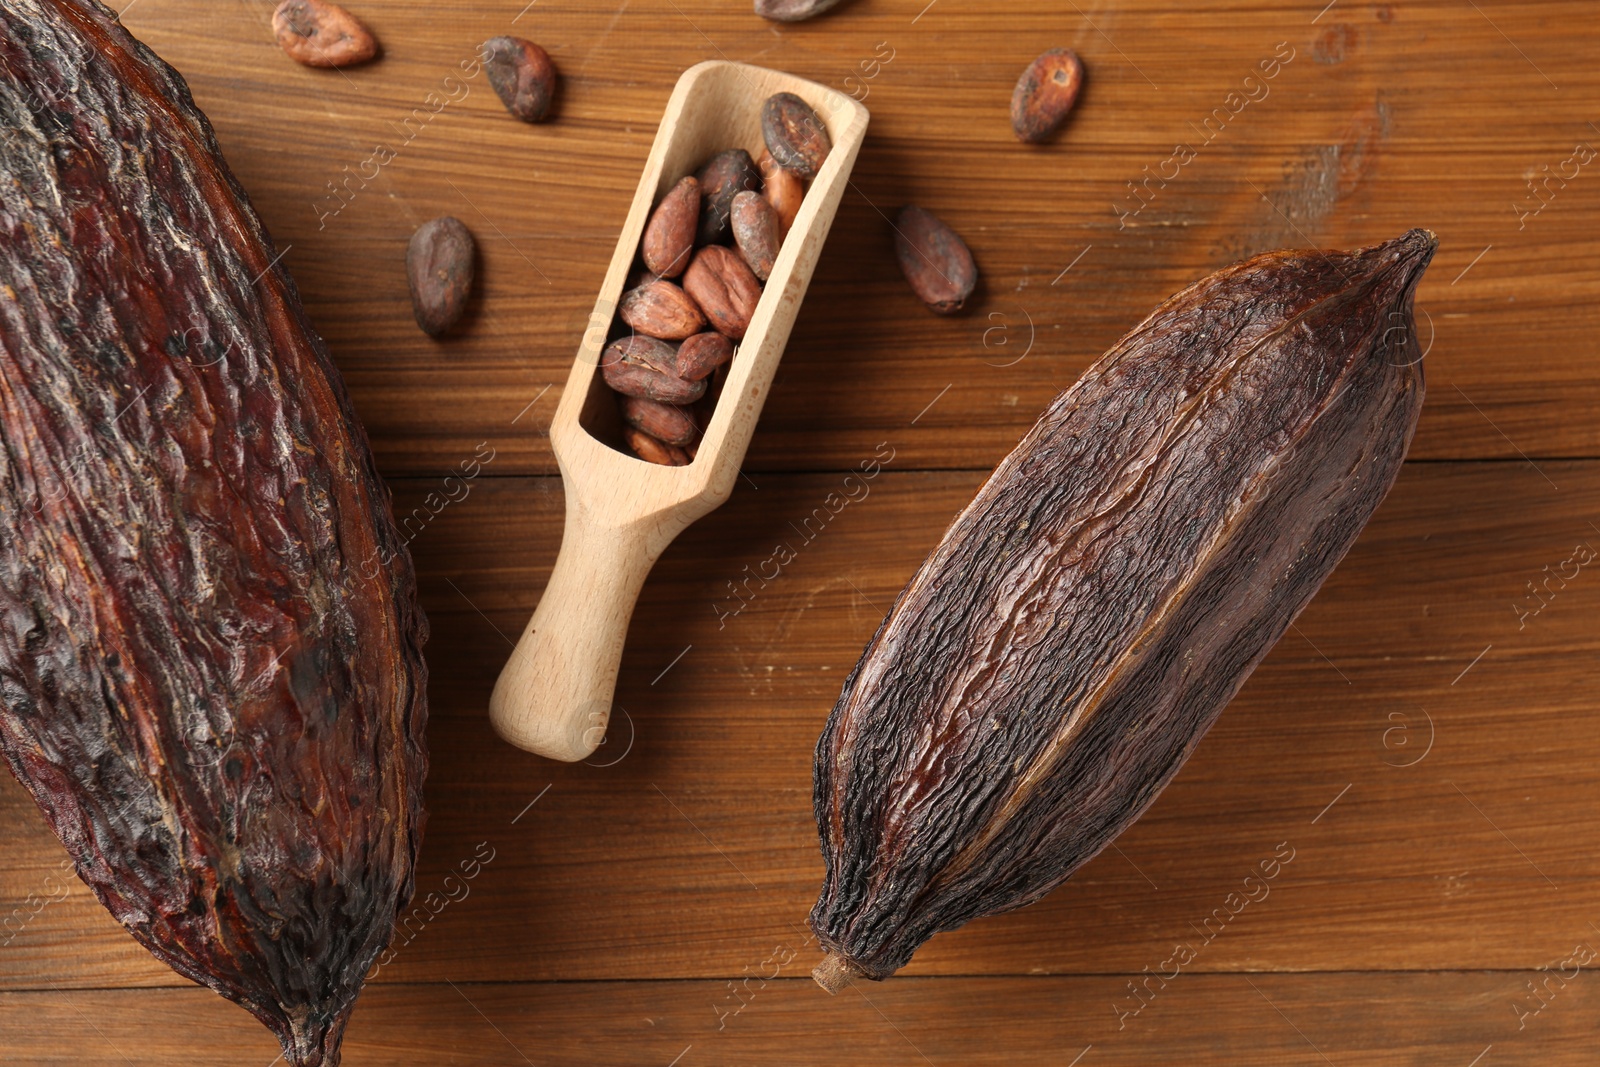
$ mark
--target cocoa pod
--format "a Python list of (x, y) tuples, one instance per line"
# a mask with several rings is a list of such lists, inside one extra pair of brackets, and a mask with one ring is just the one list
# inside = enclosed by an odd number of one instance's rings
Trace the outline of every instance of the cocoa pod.
[(658, 277), (673, 278), (682, 273), (692, 256), (699, 222), (701, 198), (699, 184), (694, 176), (685, 176), (671, 188), (656, 207), (647, 223), (641, 242), (641, 253), (646, 266)]
[(92, 0), (6, 0), (0, 7), (0, 127), (13, 134), (0, 140), (0, 398), (0, 751), (101, 903), (158, 960), (248, 1009), (278, 1036), (291, 1067), (335, 1067), (353, 1003), (411, 894), (423, 823), (427, 671), (421, 651), (427, 632), (408, 551), (340, 374), (307, 318), (293, 283), (180, 76), (129, 34), (111, 10)]
[(558, 74), (547, 52), (537, 44), (518, 37), (502, 35), (487, 40), (480, 47), (483, 67), (491, 86), (509, 113), (526, 123), (538, 123), (549, 117), (558, 86)]
[(970, 251), (962, 239), (936, 216), (917, 206), (907, 204), (899, 213), (895, 223), (895, 242), (898, 261), (903, 273), (914, 292), (936, 314), (951, 314), (960, 310), (976, 285), (977, 269)]
[(693, 459), (683, 448), (663, 442), (632, 426), (626, 426), (623, 431), (624, 440), (630, 449), (640, 458), (648, 462), (668, 466), (687, 466)]
[(343, 67), (368, 61), (377, 54), (376, 38), (358, 19), (343, 8), (326, 0), (283, 0), (273, 12), (272, 23), (277, 43), (289, 57), (306, 66), (325, 68)]
[(754, 275), (764, 283), (769, 277), (781, 245), (780, 220), (776, 210), (759, 192), (742, 191), (734, 197), (730, 216), (732, 232), (736, 246)]
[(809, 19), (840, 5), (846, 0), (754, 0), (754, 10), (756, 14), (768, 19), (776, 21), (794, 22)]
[(408, 245), (406, 265), (414, 313), (418, 325), (431, 336), (441, 336), (459, 321), (469, 299), (475, 276), (476, 244), (469, 230), (455, 217), (443, 216), (423, 224), (413, 235)]
[(763, 137), (768, 151), (777, 164), (805, 179), (815, 178), (831, 149), (831, 139), (826, 126), (809, 104), (793, 93), (781, 92), (771, 96), (764, 102), (761, 115)]
[(739, 254), (733, 250), (721, 245), (711, 245), (699, 250), (684, 275), (683, 286), (715, 329), (733, 339), (743, 339), (761, 295), (761, 285)]
[(703, 329), (706, 321), (699, 308), (679, 286), (663, 279), (653, 279), (627, 291), (620, 302), (619, 313), (623, 321), (638, 332), (654, 338), (675, 340), (685, 338)]
[(760, 174), (749, 154), (743, 149), (731, 149), (715, 156), (696, 173), (702, 197), (697, 242), (702, 245), (725, 244), (731, 235), (730, 224), (731, 202), (737, 193), (744, 190), (759, 190), (761, 186)]
[(619, 410), (625, 423), (666, 444), (682, 447), (692, 441), (698, 434), (698, 428), (693, 418), (684, 407), (640, 397), (621, 395), (619, 399)]
[(1220, 271), (1170, 298), (1062, 393), (963, 510), (897, 600), (847, 681), (816, 748), (814, 807), (827, 874), (810, 922), (828, 955), (815, 977), (831, 988), (856, 975), (880, 980), (902, 967), (932, 934), (1040, 899), (1114, 839), (1155, 799), (1226, 704), (1344, 555), (1395, 480), (1420, 415), (1424, 380), (1412, 320), (1412, 294), (1437, 244), (1432, 234), (1417, 229), (1386, 244), (1354, 252), (1271, 252)]
[(762, 194), (777, 212), (780, 222), (779, 234), (780, 240), (786, 237), (797, 215), (803, 200), (805, 189), (803, 180), (796, 174), (779, 166), (767, 151), (757, 163), (763, 177)]
[(602, 352), (600, 366), (604, 379), (613, 390), (621, 394), (676, 404), (691, 403), (703, 395), (706, 389), (706, 381), (687, 381), (678, 377), (673, 371), (677, 355), (670, 345), (651, 337), (631, 336), (612, 341)]
[(675, 372), (678, 377), (692, 381), (704, 379), (710, 375), (718, 368), (731, 360), (734, 350), (733, 342), (727, 336), (715, 331), (709, 331), (691, 336), (682, 342), (676, 353)]
[(1018, 139), (1026, 143), (1044, 142), (1064, 121), (1077, 100), (1083, 82), (1084, 68), (1078, 56), (1071, 49), (1059, 48), (1043, 53), (1024, 71), (1015, 87), (1011, 103), (1011, 119), (1014, 132)]

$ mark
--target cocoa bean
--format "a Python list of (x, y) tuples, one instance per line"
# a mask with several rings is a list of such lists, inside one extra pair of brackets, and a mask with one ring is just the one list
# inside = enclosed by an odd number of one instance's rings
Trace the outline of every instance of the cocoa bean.
[(470, 232), (456, 217), (444, 216), (425, 223), (415, 231), (408, 245), (406, 267), (415, 318), (419, 326), (432, 337), (442, 335), (457, 323), (466, 307), (475, 278), (476, 244)]
[(778, 164), (806, 179), (814, 178), (831, 150), (831, 139), (825, 125), (809, 104), (793, 93), (781, 92), (768, 97), (762, 108), (761, 123), (764, 140), (770, 154)]
[(600, 365), (604, 379), (615, 392), (675, 404), (691, 403), (703, 396), (707, 386), (705, 381), (687, 381), (674, 374), (676, 353), (672, 346), (651, 337), (633, 336), (612, 341), (601, 354)]
[(756, 277), (764, 283), (769, 277), (782, 241), (780, 219), (774, 207), (758, 192), (742, 191), (734, 197), (730, 216), (732, 232), (736, 246)]
[(805, 189), (804, 181), (794, 172), (781, 167), (772, 158), (769, 152), (764, 152), (757, 164), (763, 176), (762, 194), (777, 212), (780, 222), (780, 240), (786, 237), (797, 215), (803, 200)]
[(640, 430), (628, 425), (623, 431), (624, 439), (631, 450), (640, 458), (648, 462), (669, 466), (687, 466), (691, 461), (691, 457), (683, 448), (663, 442)]
[(676, 353), (675, 372), (677, 376), (690, 381), (705, 379), (718, 368), (730, 361), (734, 352), (734, 344), (729, 338), (716, 331), (709, 331), (693, 335), (682, 342)]
[(524, 122), (536, 123), (548, 118), (558, 87), (558, 74), (547, 52), (539, 45), (521, 38), (503, 35), (486, 40), (480, 47), (483, 66), (489, 82), (509, 113)]
[(283, 0), (273, 12), (272, 23), (278, 44), (290, 58), (306, 66), (322, 68), (343, 67), (371, 60), (378, 52), (376, 39), (360, 21), (343, 8), (326, 0)]
[(665, 443), (682, 447), (692, 441), (700, 432), (687, 408), (640, 397), (621, 395), (619, 399), (619, 408), (624, 422)]
[(1027, 143), (1044, 142), (1064, 121), (1077, 100), (1084, 79), (1084, 68), (1078, 56), (1071, 49), (1059, 48), (1043, 53), (1024, 71), (1016, 85), (1011, 102), (1011, 119), (1014, 132), (1018, 139)]
[(959, 236), (934, 215), (917, 206), (907, 205), (900, 211), (895, 224), (895, 245), (900, 266), (913, 291), (933, 311), (940, 314), (950, 314), (960, 310), (976, 285), (977, 271), (971, 252)]
[(684, 289), (694, 300), (714, 328), (734, 339), (743, 338), (761, 295), (760, 283), (737, 252), (722, 245), (711, 245), (699, 250), (683, 276)]
[(623, 295), (619, 309), (621, 319), (638, 332), (654, 338), (669, 339), (682, 339), (700, 331), (707, 323), (700, 309), (678, 285), (663, 279), (654, 279), (628, 291)]
[(725, 244), (731, 235), (730, 225), (731, 201), (737, 193), (744, 190), (759, 190), (761, 186), (760, 174), (749, 154), (743, 149), (732, 149), (716, 155), (696, 173), (702, 196), (700, 218), (697, 236), (700, 245)]
[(694, 176), (684, 176), (668, 191), (654, 210), (646, 226), (641, 243), (642, 257), (647, 267), (658, 276), (668, 278), (676, 277), (686, 268), (692, 255), (699, 223), (701, 198), (699, 182)]
[(754, 0), (754, 13), (771, 20), (790, 22), (802, 21), (823, 13), (845, 2), (845, 0)]

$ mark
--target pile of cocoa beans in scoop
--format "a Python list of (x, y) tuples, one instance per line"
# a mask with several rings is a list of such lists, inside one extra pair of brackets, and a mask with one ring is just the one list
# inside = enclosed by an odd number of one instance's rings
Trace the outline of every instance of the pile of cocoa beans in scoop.
[(761, 123), (766, 150), (757, 162), (744, 148), (723, 151), (670, 187), (653, 209), (641, 239), (638, 265), (621, 299), (611, 341), (601, 353), (600, 365), (605, 381), (617, 393), (626, 444), (641, 460), (678, 467), (691, 462), (721, 391), (738, 342), (743, 339), (783, 241), (795, 219), (807, 187), (831, 149), (831, 139), (820, 117), (797, 95), (779, 92), (764, 102)]

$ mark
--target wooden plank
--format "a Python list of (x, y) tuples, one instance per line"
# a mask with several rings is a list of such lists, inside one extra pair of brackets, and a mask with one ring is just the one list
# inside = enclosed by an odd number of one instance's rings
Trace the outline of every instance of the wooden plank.
[[(633, 1064), (667, 1067), (859, 1065), (866, 1067), (1040, 1063), (1107, 1067), (1157, 1064), (1239, 1065), (1483, 1065), (1517, 1062), (1563, 1067), (1592, 1064), (1593, 1015), (1600, 1002), (1600, 985), (1585, 971), (1570, 981), (1518, 972), (1291, 975), (1180, 975), (1147, 995), (1139, 1015), (1128, 1015), (1127, 978), (897, 979), (830, 998), (807, 979), (761, 979), (783, 968), (754, 961), (749, 981), (381, 986), (364, 992), (350, 1023), (344, 1065), (431, 1063), (483, 1066)], [(245, 1012), (202, 989), (51, 994), (0, 994), (0, 1032), (6, 1033), (7, 1063), (29, 1067), (99, 1062), (143, 1066), (267, 1064), (275, 1043)], [(1538, 1004), (1526, 989), (1530, 979), (1549, 982), (1542, 1012), (1522, 1016), (1516, 1007)]]
[[(1412, 464), (1357, 546), (1149, 814), (1069, 884), (1035, 906), (938, 937), (921, 951), (908, 974), (1136, 973), (1162, 963), (1176, 942), (1221, 929), (1206, 920), (1282, 842), (1295, 852), (1266, 898), (1230, 918), (1195, 961), (1198, 971), (1533, 968), (1591, 933), (1600, 838), (1600, 733), (1594, 699), (1600, 586), (1586, 568), (1554, 591), (1538, 614), (1519, 619), (1513, 603), (1582, 542), (1600, 545), (1592, 503), (1600, 489), (1599, 462)], [(895, 455), (874, 479), (847, 485), (843, 475), (761, 475), (669, 548), (645, 588), (624, 660), (616, 734), (589, 766), (556, 764), (512, 749), (492, 736), (484, 715), (489, 688), (548, 571), (560, 532), (561, 492), (556, 479), (478, 478), (466, 498), (413, 528), (424, 601), (433, 624), (430, 820), (418, 883), (421, 905), (379, 981), (725, 977), (762, 958), (772, 943), (799, 938), (822, 873), (810, 814), (811, 748), (842, 681), (886, 606), (981, 479), (974, 472), (898, 473)], [(180, 981), (143, 955), (76, 884), (0, 948), (0, 986), (170, 984)], [(62, 857), (16, 784), (0, 784), (0, 916), (22, 906)], [(726, 583), (758, 570), (781, 539), (796, 556), (735, 615)], [(400, 482), (398, 510), (411, 515), (438, 480)], [(861, 499), (827, 513), (829, 494), (850, 489)]]
[[(1086, 365), (1176, 288), (1245, 253), (1286, 244), (1365, 244), (1425, 224), (1441, 234), (1440, 256), (1420, 292), (1434, 385), (1414, 453), (1422, 457), (1600, 456), (1600, 422), (1568, 416), (1600, 405), (1600, 182), (1571, 159), (1577, 142), (1594, 143), (1597, 24), (1570, 3), (1351, 5), (1248, 3), (1180, 5), (1138, 0), (1085, 12), (1040, 2), (999, 5), (896, 0), (856, 5), (818, 22), (778, 27), (751, 16), (748, 0), (639, 0), (621, 6), (497, 0), (454, 10), (379, 0), (358, 5), (385, 45), (379, 63), (343, 72), (302, 70), (275, 49), (266, 1), (198, 8), (187, 0), (138, 0), (125, 21), (187, 75), (235, 170), (261, 210), (350, 384), (386, 472), (444, 472), (497, 438), (504, 473), (554, 472), (546, 427), (668, 93), (679, 71), (703, 58), (747, 59), (865, 95), (874, 123), (749, 457), (750, 470), (840, 468), (892, 435), (910, 467), (987, 468)], [(482, 294), (464, 336), (437, 343), (414, 328), (403, 279), (404, 244), (416, 225), (442, 212), (459, 215), (482, 240)], [(966, 316), (935, 319), (912, 299), (893, 262), (887, 216), (908, 199), (938, 211), (968, 238), (986, 279)], [(478, 41), (503, 31), (535, 37), (550, 50), (565, 79), (558, 121), (533, 128), (508, 119), (481, 76), (461, 73)], [(1004, 112), (1015, 76), (1041, 49), (1074, 46), (1090, 69), (1085, 97), (1063, 140), (1044, 149), (1015, 143)], [(1228, 96), (1282, 41), (1294, 54), (1248, 105)], [(1191, 163), (1170, 164), (1178, 142), (1195, 149)]]

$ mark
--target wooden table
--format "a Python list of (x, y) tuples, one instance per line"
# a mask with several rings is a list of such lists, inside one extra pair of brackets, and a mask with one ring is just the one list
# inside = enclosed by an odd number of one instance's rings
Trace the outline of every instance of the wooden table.
[[(384, 42), (381, 61), (342, 73), (297, 68), (272, 43), (268, 0), (133, 0), (124, 21), (185, 74), (284, 255), (353, 392), (402, 515), (409, 515), (432, 637), (430, 818), (414, 910), (350, 1024), (347, 1064), (865, 1065), (1078, 1064), (1592, 1064), (1600, 996), (1600, 711), (1600, 576), (1562, 564), (1600, 544), (1600, 166), (1600, 78), (1592, 4), (1474, 0), (1201, 4), (861, 0), (809, 25), (766, 24), (741, 0), (482, 0), (473, 4), (350, 0)], [(1355, 549), (1147, 816), (1071, 882), (1035, 906), (934, 938), (901, 977), (829, 998), (806, 977), (818, 954), (804, 922), (822, 874), (810, 811), (812, 746), (841, 684), (885, 608), (955, 513), (1053, 395), (1161, 299), (1214, 267), (1269, 246), (1368, 244), (1422, 224), (1442, 245), (1418, 298), (1431, 388), (1411, 463)], [(558, 765), (512, 749), (490, 734), (484, 707), (495, 675), (540, 592), (558, 544), (563, 500), (545, 432), (662, 108), (679, 71), (713, 56), (766, 64), (863, 94), (874, 122), (733, 498), (668, 550), (647, 586), (629, 637), (612, 737), (591, 765)], [(9, 1064), (261, 1064), (276, 1044), (247, 1014), (153, 962), (60, 867), (65, 854), (9, 777), (0, 795), (0, 1059)], [(435, 343), (413, 326), (401, 264), (413, 228), (450, 212), (481, 239), (483, 284), (464, 336)], [(965, 234), (985, 277), (967, 315), (936, 319), (915, 302), (894, 267), (886, 215), (913, 200)], [(478, 41), (507, 32), (543, 43), (565, 78), (557, 122), (532, 128), (509, 119), (482, 77), (459, 76)], [(1089, 82), (1069, 129), (1046, 148), (1015, 143), (1006, 113), (1013, 80), (1036, 53), (1065, 44), (1085, 57)], [(1270, 890), (1206, 940), (1202, 924), (1274, 852), (1292, 854)], [(797, 534), (844, 475), (879, 450), (892, 455), (868, 495)], [(799, 553), (734, 616), (729, 591), (782, 540)], [(434, 515), (422, 501), (473, 459), (483, 464), (466, 497)], [(1243, 104), (1246, 75), (1278, 51), (1293, 56)], [(1196, 952), (1177, 977), (1150, 978), (1182, 943)], [(1194, 158), (1134, 197), (1183, 144)]]

